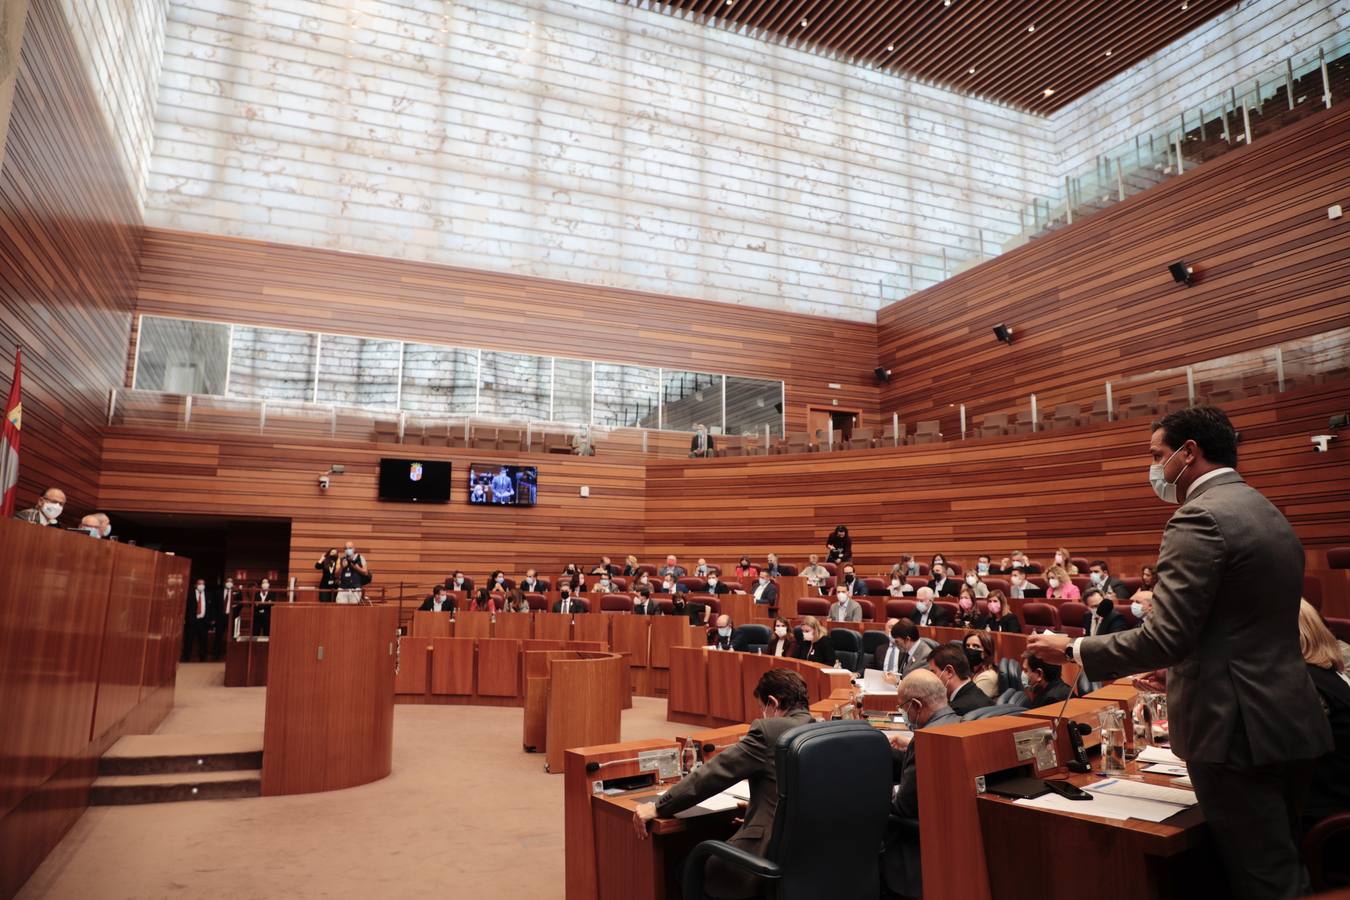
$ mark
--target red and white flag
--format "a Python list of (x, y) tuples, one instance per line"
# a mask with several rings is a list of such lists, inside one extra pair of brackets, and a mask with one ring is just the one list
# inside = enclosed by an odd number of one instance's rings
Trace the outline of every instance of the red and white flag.
[(0, 425), (0, 499), (0, 518), (8, 519), (14, 515), (16, 492), (19, 470), (19, 450), (22, 412), (21, 395), (21, 349), (16, 349), (14, 374), (3, 421)]

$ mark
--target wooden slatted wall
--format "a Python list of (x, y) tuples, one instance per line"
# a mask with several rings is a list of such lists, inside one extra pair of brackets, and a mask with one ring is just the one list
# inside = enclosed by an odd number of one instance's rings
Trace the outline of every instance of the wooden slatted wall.
[(862, 409), (865, 423), (875, 422), (878, 392), (875, 381), (876, 329), (867, 324), (699, 300), (224, 237), (146, 229), (137, 312), (371, 336), (783, 380), (786, 385), (789, 430), (804, 430), (809, 403)]
[[(715, 559), (733, 559), (745, 552), (759, 558), (772, 549), (789, 562), (823, 550), (827, 534), (838, 522), (850, 525), (859, 572), (871, 575), (888, 568), (905, 551), (925, 559), (940, 551), (957, 562), (972, 562), (982, 552), (1003, 555), (1019, 548), (1042, 560), (1064, 545), (1075, 555), (1103, 555), (1137, 574), (1137, 565), (1154, 560), (1162, 529), (1173, 508), (1158, 501), (1147, 484), (1149, 419), (1141, 418), (1082, 429), (893, 449), (732, 460), (655, 463), (647, 467), (646, 538), (649, 552), (701, 553)], [(1233, 404), (1228, 408), (1243, 436), (1239, 469), (1289, 517), (1308, 550), (1308, 572), (1317, 573), (1340, 615), (1350, 614), (1345, 573), (1326, 570), (1325, 549), (1345, 542), (1350, 530), (1350, 455), (1345, 451), (1314, 455), (1307, 436), (1325, 427), (1327, 414), (1345, 407), (1348, 381)]]
[[(878, 318), (880, 363), (894, 372), (882, 394), (882, 409), (912, 423), (965, 402), (972, 419), (1036, 392), (1041, 399), (1129, 373), (1145, 373), (1259, 348), (1350, 325), (1350, 218), (1328, 220), (1327, 207), (1350, 199), (1350, 103), (1340, 105), (1009, 253), (881, 310)], [(1189, 289), (1174, 283), (1166, 267), (1182, 259), (1196, 267), (1197, 284)], [(1014, 345), (998, 344), (990, 329), (999, 322), (1014, 326)]]
[[(290, 573), (302, 584), (318, 584), (313, 562), (330, 547), (353, 539), (368, 557), (379, 584), (391, 586), (403, 581), (428, 587), (460, 567), (479, 581), (494, 567), (520, 574), (531, 565), (552, 576), (567, 559), (592, 565), (603, 552), (621, 555), (643, 546), (645, 468), (641, 462), (506, 453), (319, 441), (294, 442), (248, 435), (213, 436), (115, 427), (105, 437), (101, 500), (111, 510), (249, 517), (291, 517)], [(376, 501), (378, 465), (381, 456), (452, 461), (452, 504), (418, 505)], [(533, 508), (472, 508), (465, 502), (470, 462), (516, 461), (539, 468), (539, 505)], [(325, 494), (317, 486), (318, 475), (335, 462), (346, 465), (346, 474), (332, 477), (332, 488)], [(579, 496), (583, 484), (591, 489), (588, 499)]]
[(61, 486), (67, 492), (70, 523), (93, 507), (97, 488), (101, 426), (105, 419), (107, 390), (121, 382), (136, 284), (139, 218), (131, 187), (72, 42), (70, 28), (57, 0), (35, 0), (30, 4), (4, 162), (0, 174), (0, 397), (8, 393), (16, 343), (24, 346), (22, 451), (18, 503), (24, 509), (49, 485)]

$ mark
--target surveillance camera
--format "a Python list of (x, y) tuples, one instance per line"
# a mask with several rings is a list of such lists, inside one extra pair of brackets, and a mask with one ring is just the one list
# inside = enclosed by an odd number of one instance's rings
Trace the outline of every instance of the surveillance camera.
[(1336, 439), (1337, 435), (1327, 434), (1315, 435), (1310, 438), (1313, 445), (1314, 452), (1320, 453), (1324, 453), (1328, 451), (1330, 442)]
[(326, 474), (320, 476), (318, 480), (319, 488), (324, 491), (328, 490), (330, 486), (330, 477)]

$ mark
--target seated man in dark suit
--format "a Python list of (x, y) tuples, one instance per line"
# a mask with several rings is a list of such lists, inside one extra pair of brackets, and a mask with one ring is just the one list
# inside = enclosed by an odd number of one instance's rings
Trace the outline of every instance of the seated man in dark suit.
[(957, 579), (949, 578), (944, 566), (937, 566), (933, 570), (929, 581), (926, 586), (935, 596), (946, 596), (954, 598), (959, 596), (960, 583)]
[(778, 586), (771, 581), (768, 570), (764, 570), (759, 573), (757, 581), (752, 590), (754, 602), (759, 605), (776, 606), (778, 599)]
[[(811, 723), (812, 718), (807, 708), (809, 700), (806, 684), (798, 674), (785, 669), (770, 669), (761, 676), (753, 695), (762, 705), (761, 714), (739, 742), (723, 750), (662, 795), (656, 803), (639, 803), (634, 811), (634, 825), (641, 837), (646, 838), (649, 821), (658, 816), (669, 817), (723, 791), (742, 780), (749, 780), (750, 797), (740, 829), (728, 841), (739, 849), (761, 857), (766, 853), (772, 835), (778, 797), (775, 768), (775, 747), (779, 739), (794, 728)], [(707, 863), (705, 888), (710, 895), (721, 898), (744, 898), (761, 896), (763, 885), (752, 877), (726, 866), (715, 858)]]
[(840, 585), (847, 588), (850, 596), (855, 597), (868, 595), (868, 589), (864, 581), (856, 575), (854, 568), (851, 564), (846, 564), (843, 569), (843, 573)]
[(634, 601), (633, 614), (638, 615), (662, 615), (661, 609), (655, 601), (651, 599), (651, 591), (645, 588), (639, 591)]
[(473, 589), (473, 583), (472, 579), (467, 578), (461, 570), (454, 570), (452, 574), (446, 581), (447, 588), (452, 591), (462, 591), (466, 593), (471, 593)]
[(724, 582), (715, 574), (710, 574), (707, 580), (707, 587), (706, 592), (711, 594), (718, 595), (728, 594), (732, 592), (731, 587)]
[(522, 591), (528, 593), (540, 593), (547, 590), (547, 586), (545, 582), (538, 578), (535, 569), (531, 568), (527, 571), (519, 586)]
[(900, 620), (896, 618), (887, 619), (884, 630), (886, 634), (890, 639), (876, 647), (872, 658), (866, 660), (866, 667), (872, 669), (898, 674), (901, 667), (903, 652), (891, 635), (894, 627)]
[(908, 617), (917, 625), (923, 625), (939, 627), (951, 626), (953, 617), (950, 609), (936, 605), (933, 590), (927, 586), (919, 589), (916, 595), (915, 609)]
[(583, 613), (589, 611), (589, 606), (586, 600), (574, 597), (569, 587), (564, 584), (560, 591), (560, 600), (553, 604), (552, 611), (556, 613)]
[[(913, 732), (891, 732), (898, 788), (892, 802), (891, 815), (883, 848), (882, 876), (888, 890), (903, 897), (920, 897), (923, 893), (920, 863), (918, 783)], [(946, 692), (940, 680), (930, 670), (920, 669), (906, 675), (900, 685), (899, 707), (915, 730), (959, 723), (961, 718), (948, 706)]]
[(667, 556), (665, 564), (658, 570), (658, 574), (663, 577), (667, 575), (671, 575), (676, 579), (683, 577), (687, 574), (685, 568), (679, 565), (676, 558), (673, 554)]
[(733, 636), (734, 628), (731, 617), (726, 614), (721, 614), (717, 618), (715, 627), (707, 629), (707, 644), (710, 648), (720, 650), (731, 650), (738, 649), (734, 644)]
[(1100, 588), (1105, 596), (1116, 601), (1128, 600), (1131, 593), (1124, 581), (1112, 576), (1106, 561), (1098, 559), (1091, 562), (1089, 568), (1089, 574), (1093, 587)]
[(940, 646), (929, 655), (928, 662), (929, 668), (941, 681), (947, 693), (948, 702), (954, 712), (962, 716), (974, 710), (993, 705), (993, 700), (970, 679), (972, 675), (968, 657), (964, 646), (949, 643)]
[(442, 584), (435, 587), (433, 593), (419, 606), (419, 611), (448, 612), (454, 611), (455, 605), (452, 597), (450, 597), (445, 586)]
[(1029, 653), (1023, 655), (1022, 666), (1024, 687), (1029, 698), (1028, 709), (1054, 704), (1060, 704), (1070, 696), (1070, 687), (1062, 681), (1062, 670), (1060, 666), (1044, 662), (1034, 655)]
[(1120, 613), (1115, 611), (1113, 600), (1104, 597), (1102, 589), (1091, 587), (1083, 594), (1083, 602), (1091, 612), (1084, 624), (1085, 634), (1090, 635), (1108, 634), (1128, 630), (1128, 624)]

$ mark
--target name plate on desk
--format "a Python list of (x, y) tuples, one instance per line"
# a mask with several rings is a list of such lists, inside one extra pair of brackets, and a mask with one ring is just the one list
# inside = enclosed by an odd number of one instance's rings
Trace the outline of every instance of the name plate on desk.
[(1055, 768), (1057, 764), (1053, 733), (1050, 727), (1040, 727), (1013, 734), (1018, 760), (1034, 759), (1037, 770), (1046, 770)]

